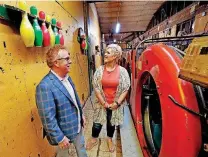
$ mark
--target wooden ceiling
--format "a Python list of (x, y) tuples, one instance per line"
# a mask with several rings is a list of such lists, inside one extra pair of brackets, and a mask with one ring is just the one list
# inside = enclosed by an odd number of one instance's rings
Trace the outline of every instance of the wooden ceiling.
[(146, 29), (155, 12), (157, 11), (164, 2), (165, 1), (110, 1), (106, 2), (96, 2), (95, 4), (97, 9), (99, 20), (101, 31), (101, 33), (105, 34), (105, 38), (109, 38), (110, 36), (112, 39), (112, 34), (116, 34), (115, 33), (116, 23), (119, 22), (121, 27), (120, 28), (120, 32), (116, 35), (113, 38), (117, 40), (122, 40), (124, 37), (127, 41), (128, 40), (139, 33), (140, 32), (146, 31)]

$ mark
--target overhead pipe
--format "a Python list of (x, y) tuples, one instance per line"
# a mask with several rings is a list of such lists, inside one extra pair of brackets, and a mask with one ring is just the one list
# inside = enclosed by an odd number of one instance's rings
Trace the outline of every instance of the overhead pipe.
[[(88, 4), (85, 0), (83, 3), (83, 7), (84, 21), (84, 31), (86, 35), (86, 36), (88, 40), (89, 35), (88, 37), (88, 24), (89, 18), (88, 20), (89, 16), (89, 2)], [(91, 70), (92, 72), (90, 65), (92, 64), (90, 64), (92, 59), (91, 58), (91, 54), (88, 48), (86, 51), (87, 52), (88, 64), (88, 69), (89, 85), (90, 91), (89, 95), (91, 95), (92, 91), (92, 85), (91, 81), (92, 83), (92, 79), (91, 72), (92, 74)], [(86, 42), (88, 42), (87, 40)]]

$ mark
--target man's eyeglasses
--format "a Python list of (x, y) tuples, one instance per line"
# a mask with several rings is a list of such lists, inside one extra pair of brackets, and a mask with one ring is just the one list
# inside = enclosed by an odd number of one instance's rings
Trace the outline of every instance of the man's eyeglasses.
[(71, 63), (71, 61), (70, 57), (65, 57), (67, 58), (59, 58), (56, 60), (64, 60)]

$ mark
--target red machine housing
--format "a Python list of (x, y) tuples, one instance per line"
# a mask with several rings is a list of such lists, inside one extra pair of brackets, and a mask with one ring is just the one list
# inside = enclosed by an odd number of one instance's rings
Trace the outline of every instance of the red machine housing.
[(201, 129), (200, 118), (175, 105), (168, 97), (168, 95), (173, 96), (175, 100), (181, 104), (197, 112), (199, 112), (198, 104), (192, 84), (182, 79), (178, 78), (179, 70), (181, 63), (181, 59), (173, 49), (166, 45), (160, 43), (150, 46), (144, 50), (136, 62), (136, 50), (132, 51), (131, 55), (131, 67), (132, 71), (131, 80), (131, 96), (130, 101), (132, 112), (133, 117), (135, 124), (139, 140), (144, 156), (147, 157), (152, 156), (149, 151), (147, 143), (145, 139), (144, 131), (144, 127), (142, 113), (142, 107), (141, 98), (142, 86), (145, 80), (145, 75), (147, 74), (152, 76), (156, 85), (161, 107), (162, 119), (162, 135), (161, 146), (159, 154), (160, 157), (195, 157), (198, 155), (201, 145)]

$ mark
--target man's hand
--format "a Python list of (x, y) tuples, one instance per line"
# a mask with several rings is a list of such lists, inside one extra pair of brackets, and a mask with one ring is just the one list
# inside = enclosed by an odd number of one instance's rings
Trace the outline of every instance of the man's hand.
[(118, 108), (118, 106), (115, 102), (109, 105), (109, 109), (114, 110)]
[(69, 140), (65, 135), (63, 141), (58, 144), (61, 149), (67, 149), (70, 145)]

